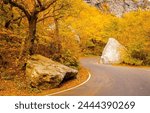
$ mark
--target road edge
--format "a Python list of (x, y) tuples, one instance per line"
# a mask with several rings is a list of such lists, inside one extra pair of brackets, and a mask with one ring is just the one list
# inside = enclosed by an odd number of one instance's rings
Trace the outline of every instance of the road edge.
[(83, 85), (89, 81), (91, 77), (92, 76), (90, 72), (88, 72), (88, 78), (86, 79), (87, 80), (78, 85), (71, 88), (69, 88), (65, 90), (60, 91), (46, 95), (44, 96), (54, 96), (54, 95), (62, 93), (68, 91), (75, 89)]

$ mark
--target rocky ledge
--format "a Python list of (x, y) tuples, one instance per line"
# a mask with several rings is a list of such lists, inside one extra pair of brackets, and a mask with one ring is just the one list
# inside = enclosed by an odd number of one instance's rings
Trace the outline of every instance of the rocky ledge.
[(145, 10), (150, 9), (150, 1), (148, 0), (83, 0), (86, 2), (92, 5), (97, 7), (98, 8), (102, 11), (106, 10), (115, 15), (119, 17), (121, 17), (124, 13), (132, 11), (135, 11), (139, 9), (143, 9)]

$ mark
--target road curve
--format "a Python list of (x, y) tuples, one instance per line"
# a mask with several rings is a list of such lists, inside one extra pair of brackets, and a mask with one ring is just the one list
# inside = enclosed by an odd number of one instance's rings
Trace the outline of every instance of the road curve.
[(92, 75), (91, 79), (85, 84), (75, 89), (58, 94), (56, 95), (59, 96), (150, 96), (150, 69), (136, 68), (127, 67), (117, 66), (106, 65), (98, 64), (98, 57), (90, 57), (88, 58), (82, 58), (81, 61), (80, 60), (82, 66), (88, 69)]

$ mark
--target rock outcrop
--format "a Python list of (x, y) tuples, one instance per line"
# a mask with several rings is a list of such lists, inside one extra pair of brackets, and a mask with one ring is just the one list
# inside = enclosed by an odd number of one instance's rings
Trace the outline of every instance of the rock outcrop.
[(30, 60), (27, 61), (26, 70), (26, 74), (29, 85), (32, 85), (30, 86), (35, 87), (48, 86), (48, 88), (52, 88), (57, 86), (65, 79), (67, 79), (72, 78), (77, 76), (78, 71), (74, 69), (68, 67), (57, 62), (51, 60), (51, 59), (44, 57), (40, 55), (35, 55), (31, 56)]
[(143, 9), (150, 9), (150, 4), (149, 0), (85, 0), (85, 2), (86, 2), (97, 7), (98, 8), (103, 11), (105, 9), (106, 11), (106, 7), (108, 11), (113, 14), (119, 17), (121, 17), (124, 13), (132, 11), (134, 11), (140, 8)]
[(117, 64), (122, 63), (125, 56), (126, 54), (127, 56), (127, 49), (122, 45), (115, 39), (114, 38), (110, 38), (104, 49), (101, 57), (100, 58), (100, 63), (105, 64)]

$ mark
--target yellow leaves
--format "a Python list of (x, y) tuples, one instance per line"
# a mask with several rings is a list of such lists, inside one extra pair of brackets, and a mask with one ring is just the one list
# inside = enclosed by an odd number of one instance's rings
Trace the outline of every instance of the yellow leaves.
[(22, 3), (26, 8), (27, 9), (31, 12), (33, 10), (35, 2), (34, 4), (34, 0), (23, 0), (21, 1)]
[(77, 1), (72, 3), (73, 7), (72, 9), (77, 13), (70, 16), (63, 21), (65, 26), (71, 26), (76, 32), (80, 37), (80, 38), (83, 43), (87, 43), (85, 42), (92, 39), (101, 40), (102, 40), (104, 32), (103, 34), (103, 31), (104, 27), (108, 25), (114, 17), (108, 14), (103, 13), (96, 9), (96, 8), (85, 3), (81, 0), (77, 0)]
[[(60, 22), (60, 35), (64, 35), (68, 37), (68, 38), (72, 37), (69, 35), (79, 35), (82, 41), (87, 41), (91, 39), (95, 39), (102, 40), (104, 32), (103, 34), (103, 28), (109, 24), (110, 24), (111, 20), (113, 17), (111, 15), (100, 12), (96, 8), (89, 5), (85, 3), (81, 0), (75, 0), (77, 1), (72, 0), (68, 0), (69, 3), (70, 1), (71, 8), (67, 9), (70, 11), (64, 11), (71, 14), (67, 15), (64, 16), (64, 17), (60, 19), (59, 24)], [(44, 20), (45, 25), (48, 25), (52, 23), (52, 20), (48, 19), (45, 22)], [(71, 26), (74, 30), (76, 32), (72, 33), (72, 30), (68, 29), (68, 26)], [(43, 14), (45, 14), (49, 11), (45, 11), (42, 15), (42, 12), (39, 16), (40, 17), (42, 17)]]
[(104, 29), (104, 35), (108, 38), (112, 36), (115, 38), (116, 38), (131, 51), (134, 50), (140, 50), (145, 48), (146, 39), (148, 39), (150, 30), (149, 24), (150, 26), (150, 19), (149, 21), (150, 15), (150, 11), (145, 11), (139, 10), (135, 12), (126, 13), (123, 17), (124, 18), (117, 18), (110, 22), (112, 23)]

